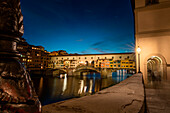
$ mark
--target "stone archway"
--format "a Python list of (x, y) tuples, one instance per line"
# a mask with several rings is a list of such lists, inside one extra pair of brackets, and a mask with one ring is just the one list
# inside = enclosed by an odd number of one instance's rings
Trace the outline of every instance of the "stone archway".
[(146, 61), (145, 64), (145, 73), (146, 77), (145, 77), (147, 80), (147, 82), (154, 81), (156, 80), (157, 81), (165, 80), (167, 78), (166, 67), (167, 69), (166, 64), (166, 62), (163, 56), (159, 55), (153, 55), (149, 57), (148, 56)]
[(85, 60), (85, 66), (88, 66), (89, 65), (87, 60), (86, 62)]
[(94, 59), (91, 63), (91, 66), (94, 67)]

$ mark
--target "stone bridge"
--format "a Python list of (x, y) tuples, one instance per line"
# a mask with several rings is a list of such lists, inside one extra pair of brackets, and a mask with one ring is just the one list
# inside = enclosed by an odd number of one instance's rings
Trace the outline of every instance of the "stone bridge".
[(57, 76), (61, 74), (67, 73), (68, 76), (80, 76), (84, 74), (87, 74), (91, 72), (95, 72), (100, 73), (102, 78), (104, 78), (110, 76), (111, 76), (112, 72), (112, 70), (110, 69), (105, 69), (107, 68), (103, 69), (95, 68), (91, 66), (79, 66), (77, 67), (72, 69), (70, 68), (65, 69), (67, 68), (60, 68), (52, 69), (50, 74), (54, 76)]
[(100, 73), (99, 69), (97, 69), (91, 66), (80, 66), (76, 67), (76, 68), (74, 72), (82, 72), (86, 71), (87, 72), (91, 72), (91, 71)]

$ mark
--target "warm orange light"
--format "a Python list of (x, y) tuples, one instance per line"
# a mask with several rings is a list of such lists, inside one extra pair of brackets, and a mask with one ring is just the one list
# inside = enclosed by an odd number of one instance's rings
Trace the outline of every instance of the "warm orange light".
[(137, 52), (140, 53), (141, 51), (141, 47), (140, 49), (138, 45)]

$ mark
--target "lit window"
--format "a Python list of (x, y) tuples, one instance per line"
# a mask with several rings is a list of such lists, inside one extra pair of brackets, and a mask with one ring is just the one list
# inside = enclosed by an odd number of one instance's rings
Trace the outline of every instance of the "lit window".
[(42, 56), (39, 54), (37, 54), (37, 56)]

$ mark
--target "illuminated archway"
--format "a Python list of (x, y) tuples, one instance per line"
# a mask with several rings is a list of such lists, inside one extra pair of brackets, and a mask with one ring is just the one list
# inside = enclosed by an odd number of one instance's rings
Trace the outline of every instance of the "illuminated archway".
[(91, 66), (94, 67), (94, 59), (91, 63)]
[(165, 62), (163, 58), (161, 58), (158, 56), (150, 56), (152, 57), (148, 58), (147, 63), (147, 73), (146, 71), (147, 75), (147, 80), (148, 82), (153, 81), (157, 80), (155, 81), (161, 81), (162, 79), (166, 79), (166, 75), (167, 77), (166, 72), (166, 67), (164, 66)]
[(86, 62), (85, 60), (85, 65), (88, 66), (89, 65), (87, 60)]

